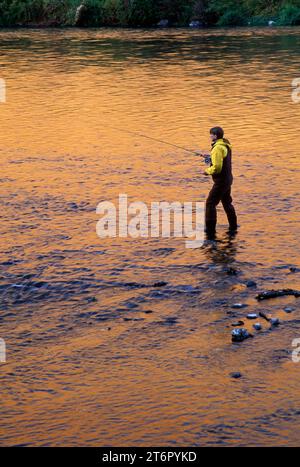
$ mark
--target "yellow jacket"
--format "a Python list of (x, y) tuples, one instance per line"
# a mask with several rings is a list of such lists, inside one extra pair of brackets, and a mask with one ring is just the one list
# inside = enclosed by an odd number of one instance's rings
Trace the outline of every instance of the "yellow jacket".
[[(228, 150), (226, 144), (223, 139), (218, 139), (214, 145), (214, 146), (211, 152), (211, 166), (204, 171), (208, 175), (220, 174), (222, 170), (223, 166), (223, 159), (227, 156), (228, 152)], [(231, 145), (227, 143), (227, 144), (231, 149)]]

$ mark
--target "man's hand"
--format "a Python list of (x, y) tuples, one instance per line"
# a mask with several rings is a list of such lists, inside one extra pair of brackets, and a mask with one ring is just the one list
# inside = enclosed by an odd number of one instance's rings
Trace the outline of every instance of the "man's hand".
[(196, 155), (204, 158), (206, 157), (210, 157), (210, 154), (208, 154), (200, 152), (195, 152)]

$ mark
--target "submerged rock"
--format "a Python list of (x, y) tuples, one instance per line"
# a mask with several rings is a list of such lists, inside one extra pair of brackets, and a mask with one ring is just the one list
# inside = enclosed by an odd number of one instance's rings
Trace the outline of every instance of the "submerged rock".
[(247, 281), (246, 285), (248, 288), (252, 287), (256, 287), (257, 285), (258, 284), (254, 281), (252, 280), (248, 280), (250, 281)]
[(153, 287), (163, 287), (167, 285), (168, 285), (168, 283), (164, 281), (159, 281), (155, 283), (154, 282)]
[(257, 331), (262, 329), (262, 325), (259, 323), (255, 323), (254, 325), (253, 323), (253, 327), (256, 331), (257, 329)]
[(280, 320), (277, 318), (271, 318), (270, 320), (270, 324), (273, 326), (278, 326), (280, 324)]
[(285, 307), (284, 310), (286, 313), (290, 313), (294, 311), (294, 308), (290, 307)]
[(247, 315), (247, 319), (257, 319), (258, 315), (257, 317), (257, 314), (253, 313), (250, 313)]
[(235, 327), (244, 325), (244, 322), (240, 320), (241, 321), (239, 321), (232, 323), (231, 327), (232, 326)]
[(284, 296), (291, 296), (300, 297), (300, 291), (291, 289), (281, 289), (277, 290), (273, 290), (265, 291), (261, 293), (256, 296), (256, 299), (260, 301), (262, 300), (279, 297)]
[(238, 272), (235, 268), (231, 267), (227, 267), (224, 269), (224, 273), (225, 272), (229, 275), (237, 275), (238, 273)]
[(242, 374), (239, 372), (233, 372), (231, 373), (230, 374), (231, 378), (237, 379), (242, 377)]
[(232, 342), (241, 342), (250, 337), (254, 337), (249, 333), (247, 329), (243, 328), (238, 328), (240, 329), (234, 329), (231, 334), (232, 334)]
[(265, 313), (266, 312), (260, 311), (259, 313), (259, 317), (260, 316), (265, 319), (265, 320), (269, 322), (271, 319), (272, 318)]

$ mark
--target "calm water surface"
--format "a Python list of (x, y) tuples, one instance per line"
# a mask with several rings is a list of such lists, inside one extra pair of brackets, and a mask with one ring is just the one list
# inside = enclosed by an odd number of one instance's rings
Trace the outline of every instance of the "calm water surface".
[[(0, 77), (7, 80), (7, 104), (0, 104), (1, 128), (1, 287), (0, 335), (7, 343), (7, 363), (1, 365), (1, 445), (197, 446), (298, 445), (300, 425), (300, 364), (291, 362), (292, 340), (300, 337), (299, 299), (288, 297), (258, 304), (254, 297), (262, 289), (287, 287), (300, 288), (300, 272), (290, 272), (290, 267), (300, 267), (299, 238), (299, 149), (300, 106), (291, 101), (291, 81), (299, 76), (300, 29), (176, 30), (151, 31), (115, 30), (0, 31)], [(207, 129), (221, 123), (234, 146), (234, 197), (241, 227), (236, 239), (226, 237), (226, 219), (221, 211), (217, 244), (187, 251), (182, 239), (128, 239), (100, 240), (96, 235), (96, 205), (103, 200), (117, 201), (119, 193), (127, 193), (131, 201), (204, 201), (211, 182), (202, 176), (203, 165), (189, 153), (115, 130), (111, 126), (138, 132), (194, 149), (209, 150)], [(282, 325), (271, 331), (262, 319), (263, 331), (242, 344), (231, 344), (232, 323), (262, 309), (283, 320)], [(247, 309), (235, 310), (230, 306), (238, 301), (249, 305)], [(239, 370), (244, 376), (236, 381), (228, 374)], [(249, 279), (257, 281), (257, 289), (244, 287)], [(166, 287), (152, 287), (157, 281), (167, 281)], [(282, 311), (285, 305), (295, 308), (289, 315)], [(236, 269), (237, 275), (226, 274), (229, 267)]]

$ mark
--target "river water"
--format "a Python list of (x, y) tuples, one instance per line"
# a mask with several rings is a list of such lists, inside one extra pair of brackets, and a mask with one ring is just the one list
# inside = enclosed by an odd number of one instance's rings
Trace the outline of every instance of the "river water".
[[(0, 76), (6, 83), (6, 103), (0, 103), (1, 127), (1, 298), (0, 337), (6, 341), (6, 363), (1, 364), (1, 445), (144, 446), (237, 446), (298, 445), (300, 418), (300, 363), (292, 362), (293, 339), (300, 338), (299, 297), (278, 298), (259, 303), (255, 298), (259, 291), (282, 287), (300, 288), (299, 220), (299, 150), (300, 104), (293, 103), (291, 81), (299, 77), (300, 28), (205, 30), (1, 30), (0, 35)], [(208, 129), (216, 124), (223, 126), (234, 147), (234, 198), (241, 228), (234, 239), (226, 235), (226, 220), (220, 208), (217, 242), (195, 249), (186, 249), (183, 238), (101, 239), (96, 235), (96, 205), (101, 201), (116, 201), (120, 193), (126, 193), (130, 201), (204, 201), (211, 183), (202, 173), (204, 167), (197, 156), (111, 127), (141, 133), (188, 148), (209, 150)], [(259, 318), (264, 330), (252, 332), (255, 337), (237, 345), (231, 342), (232, 322), (242, 320), (250, 331), (253, 323), (246, 319), (246, 313), (264, 311), (281, 319), (281, 325), (270, 330), (267, 322)], [(249, 306), (240, 310), (231, 308), (238, 301)], [(236, 370), (243, 375), (237, 380), (229, 375)], [(250, 280), (257, 282), (257, 288), (244, 285)], [(285, 306), (293, 307), (292, 313), (283, 312)]]

